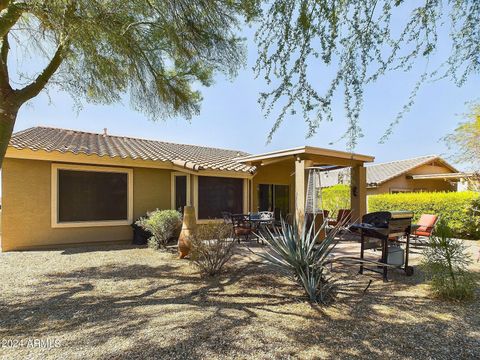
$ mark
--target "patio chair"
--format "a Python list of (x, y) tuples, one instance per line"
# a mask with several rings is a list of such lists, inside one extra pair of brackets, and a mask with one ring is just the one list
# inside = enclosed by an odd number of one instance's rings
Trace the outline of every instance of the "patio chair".
[(423, 243), (425, 243), (429, 240), (433, 233), (435, 226), (438, 221), (439, 217), (438, 215), (422, 214), (417, 224), (416, 229), (412, 231), (411, 236), (415, 241), (415, 245), (417, 245), (417, 241), (422, 243), (421, 239), (424, 239)]
[(243, 214), (234, 214), (230, 216), (233, 228), (233, 232), (234, 240), (236, 240), (240, 243), (241, 236), (245, 237), (245, 241), (248, 241), (252, 232), (252, 228), (249, 215)]
[(351, 222), (352, 212), (350, 209), (340, 209), (337, 214), (337, 218), (335, 219), (328, 219), (328, 226), (330, 227), (334, 227), (338, 224), (341, 223), (346, 225)]
[(259, 217), (259, 219), (264, 220), (273, 220), (274, 218), (274, 212), (268, 211), (262, 211), (258, 213)]
[(260, 213), (256, 212), (250, 212), (249, 215), (250, 216), (250, 220), (255, 219), (260, 219)]

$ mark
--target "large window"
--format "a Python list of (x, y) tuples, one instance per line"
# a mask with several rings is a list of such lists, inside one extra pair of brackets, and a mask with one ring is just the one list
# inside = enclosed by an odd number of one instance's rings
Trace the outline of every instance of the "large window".
[(236, 214), (243, 213), (243, 179), (228, 178), (199, 176), (198, 181), (198, 215), (199, 219), (209, 219), (222, 218), (221, 213), (224, 211)]
[(60, 165), (54, 165), (53, 174), (52, 191), (54, 195), (53, 207), (54, 213), (53, 226), (87, 226), (125, 224), (131, 223), (131, 169), (122, 169), (84, 166)]

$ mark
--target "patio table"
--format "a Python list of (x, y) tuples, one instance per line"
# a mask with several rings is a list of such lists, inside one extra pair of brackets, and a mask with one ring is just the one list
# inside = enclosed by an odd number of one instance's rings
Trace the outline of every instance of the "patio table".
[(258, 233), (262, 228), (264, 228), (269, 225), (273, 225), (274, 221), (274, 219), (266, 219), (254, 218), (250, 218), (249, 220), (252, 226), (252, 230)]

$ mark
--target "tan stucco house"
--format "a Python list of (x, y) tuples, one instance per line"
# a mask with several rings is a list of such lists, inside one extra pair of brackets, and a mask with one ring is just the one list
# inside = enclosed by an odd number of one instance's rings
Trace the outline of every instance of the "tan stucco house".
[[(438, 155), (428, 155), (415, 158), (394, 161), (390, 162), (366, 165), (367, 195), (371, 195), (387, 193), (409, 192), (432, 191), (456, 191), (458, 181), (469, 175), (460, 172)], [(350, 180), (350, 170), (346, 168), (323, 172), (321, 179), (321, 187), (327, 187), (339, 184), (348, 184)]]
[(106, 243), (132, 241), (132, 221), (154, 209), (178, 209), (185, 205), (195, 205), (198, 222), (218, 221), (222, 211), (237, 213), (267, 210), (294, 216), (299, 223), (303, 221), (308, 170), (313, 167), (335, 166), (339, 168), (351, 167), (351, 203), (354, 216), (359, 218), (366, 210), (366, 177), (364, 163), (373, 161), (374, 157), (307, 146), (254, 155), (245, 152), (124, 137), (45, 127), (34, 127), (15, 133), (10, 142), (2, 168), (2, 230), (1, 251), (17, 250), (59, 245), (87, 243)]

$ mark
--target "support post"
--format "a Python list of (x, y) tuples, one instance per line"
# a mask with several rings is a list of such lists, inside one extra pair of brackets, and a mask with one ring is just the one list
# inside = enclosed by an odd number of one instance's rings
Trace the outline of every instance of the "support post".
[(352, 221), (356, 222), (360, 222), (362, 217), (367, 211), (367, 198), (366, 189), (367, 185), (366, 180), (366, 168), (362, 165), (357, 165), (351, 167), (351, 201), (352, 217)]
[(304, 223), (305, 218), (306, 198), (306, 194), (308, 178), (307, 168), (311, 165), (311, 161), (302, 159), (296, 159), (295, 162), (295, 220), (297, 224), (299, 231), (302, 231)]

